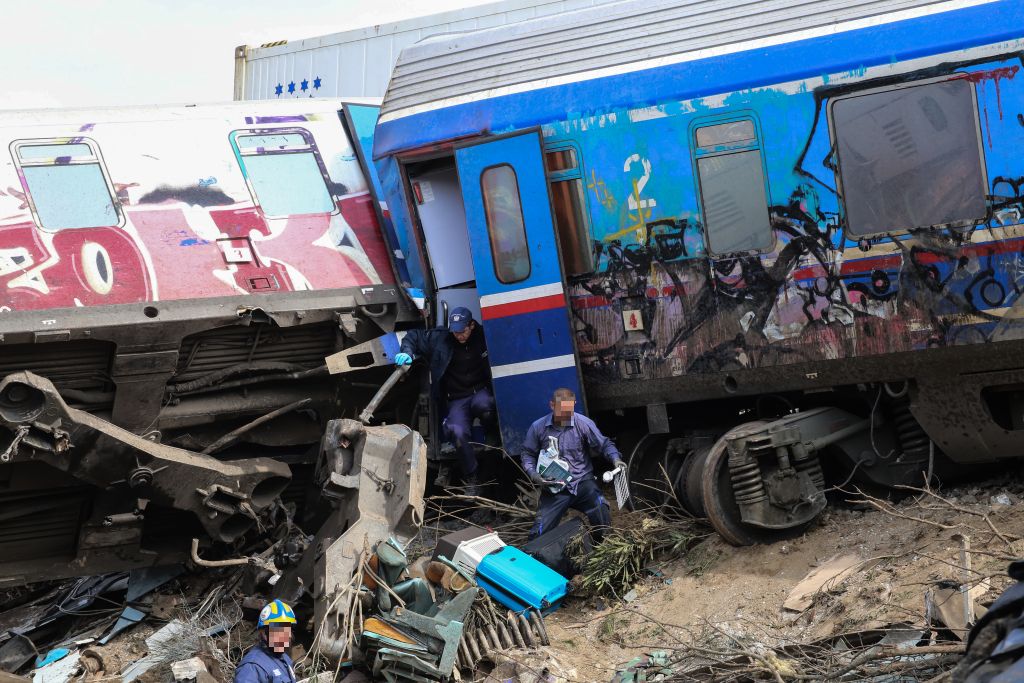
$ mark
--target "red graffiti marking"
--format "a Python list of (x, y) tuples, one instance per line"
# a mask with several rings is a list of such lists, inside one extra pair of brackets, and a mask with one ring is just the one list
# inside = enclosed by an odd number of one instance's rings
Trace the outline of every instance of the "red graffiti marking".
[(26, 223), (0, 227), (0, 303), (16, 310), (31, 310), (148, 301), (152, 294), (148, 271), (141, 251), (130, 236), (118, 228), (108, 227), (67, 230), (54, 233), (50, 243), (33, 224)]
[(1012, 80), (1016, 75), (1020, 68), (1017, 64), (990, 70), (974, 72), (965, 74), (958, 74), (957, 78), (965, 79), (973, 83), (982, 85), (983, 93), (987, 81), (993, 81), (996, 91), (997, 107), (1000, 120), (1003, 120), (1003, 111), (1001, 102), (1000, 79)]

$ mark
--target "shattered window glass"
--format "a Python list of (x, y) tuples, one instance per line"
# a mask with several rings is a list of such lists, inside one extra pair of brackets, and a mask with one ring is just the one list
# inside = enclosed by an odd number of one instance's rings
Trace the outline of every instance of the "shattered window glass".
[(55, 231), (67, 229), (116, 226), (120, 225), (121, 219), (98, 155), (89, 143), (60, 143), (56, 144), (15, 144), (16, 154), (21, 173), (39, 225), (46, 230)]
[(847, 224), (850, 234), (863, 235), (943, 225), (964, 225), (985, 217), (987, 208), (980, 131), (977, 120), (973, 86), (966, 78), (846, 97), (835, 101), (831, 108)]
[(524, 280), (530, 275), (531, 267), (517, 178), (514, 169), (507, 164), (484, 169), (480, 179), (489, 239), (496, 277), (501, 283), (510, 284)]
[(298, 133), (275, 133), (254, 135), (238, 135), (235, 139), (243, 172), (252, 189), (256, 201), (267, 216), (278, 217), (297, 215), (332, 213), (336, 208), (311, 140)]

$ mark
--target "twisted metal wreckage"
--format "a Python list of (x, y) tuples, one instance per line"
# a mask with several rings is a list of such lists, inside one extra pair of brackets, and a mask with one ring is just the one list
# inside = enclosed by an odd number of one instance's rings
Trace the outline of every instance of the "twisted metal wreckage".
[[(379, 400), (395, 383), (389, 380), (361, 416), (363, 422), (340, 418), (328, 422), (316, 466), (315, 483), (329, 509), (316, 535), (309, 540), (299, 533), (300, 558), (289, 567), (273, 567), (281, 573), (273, 592), (299, 604), (312, 599), (316, 651), (330, 661), (339, 662), (362, 656), (376, 675), (388, 680), (444, 680), (457, 665), (469, 669), (491, 651), (548, 642), (541, 615), (497, 614), (473, 580), (449, 562), (450, 576), (432, 589), (423, 578), (411, 578), (405, 548), (422, 526), (427, 465), (425, 444), (419, 433), (403, 425), (366, 426)], [(145, 439), (83, 411), (68, 406), (49, 380), (27, 372), (10, 374), (0, 382), (0, 427), (9, 437), (0, 458), (2, 463), (41, 463), (100, 488), (122, 487), (138, 500), (134, 512), (104, 517), (102, 534), (82, 536), (99, 542), (109, 534), (142, 538), (146, 508), (151, 504), (193, 513), (211, 539), (230, 544), (268, 520), (291, 476), (287, 464), (261, 457), (222, 462), (207, 454), (176, 448)], [(191, 556), (197, 564), (215, 566), (246, 562), (250, 560), (205, 561), (197, 555), (198, 539), (193, 539)], [(478, 628), (464, 634), (464, 625), (476, 607)], [(83, 561), (89, 562), (87, 549), (82, 548)]]

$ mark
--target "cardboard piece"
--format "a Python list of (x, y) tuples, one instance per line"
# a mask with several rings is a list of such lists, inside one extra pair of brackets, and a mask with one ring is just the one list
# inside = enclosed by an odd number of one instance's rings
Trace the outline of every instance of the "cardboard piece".
[(794, 587), (785, 601), (783, 607), (788, 610), (801, 612), (810, 607), (816, 594), (822, 591), (827, 592), (837, 586), (847, 578), (861, 569), (863, 565), (862, 559), (854, 555), (843, 555), (834, 557), (814, 569)]

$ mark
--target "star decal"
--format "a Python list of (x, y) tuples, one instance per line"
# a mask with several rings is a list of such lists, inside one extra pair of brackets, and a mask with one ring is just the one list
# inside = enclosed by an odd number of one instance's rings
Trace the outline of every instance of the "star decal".
[(303, 79), (300, 84), (300, 88), (302, 91), (306, 91), (308, 89), (309, 83), (307, 79)]
[(295, 91), (295, 85), (294, 81), (293, 81), (288, 84), (287, 89), (290, 94), (294, 93)]
[(320, 77), (316, 77), (313, 81), (313, 88), (318, 90), (321, 86), (321, 79)]
[(283, 85), (278, 83), (275, 87), (275, 93), (278, 97), (279, 96), (283, 93)]

